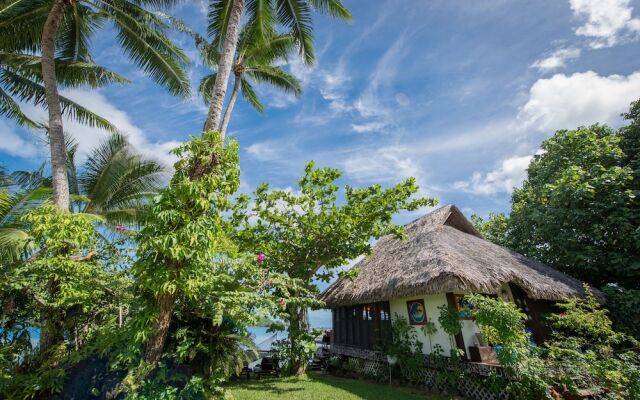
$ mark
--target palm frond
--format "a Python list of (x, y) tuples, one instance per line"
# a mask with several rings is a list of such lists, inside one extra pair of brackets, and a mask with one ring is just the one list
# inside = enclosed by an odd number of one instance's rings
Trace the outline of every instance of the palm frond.
[(300, 96), (302, 92), (301, 85), (298, 79), (294, 76), (286, 72), (282, 69), (278, 67), (268, 66), (256, 66), (247, 69), (247, 74), (255, 80), (259, 82), (267, 83), (285, 92), (296, 96)]
[(12, 180), (16, 186), (22, 189), (27, 191), (31, 191), (41, 187), (51, 188), (52, 186), (51, 177), (45, 176), (44, 172), (46, 163), (42, 163), (38, 169), (34, 171), (23, 171), (19, 170), (12, 172), (11, 176)]
[(148, 160), (136, 153), (124, 135), (118, 134), (113, 134), (105, 141), (95, 148), (87, 160), (79, 177), (79, 181), (82, 192), (89, 196), (90, 202), (85, 211), (102, 214), (108, 212), (118, 214), (119, 210), (135, 208), (151, 196), (157, 194), (162, 180), (163, 167), (154, 161)]
[(233, 0), (212, 0), (209, 4), (207, 19), (207, 34), (212, 40), (212, 45), (220, 50), (224, 41), (224, 37), (228, 28), (231, 11), (233, 4)]
[(207, 75), (201, 79), (198, 89), (198, 91), (201, 95), (203, 99), (204, 103), (208, 105), (210, 103), (214, 85), (217, 73), (214, 73)]
[(248, 80), (243, 77), (241, 81), (241, 91), (243, 98), (259, 112), (263, 112), (265, 110), (265, 106), (261, 103), (255, 91), (251, 85)]
[(308, 64), (312, 64), (315, 60), (315, 54), (313, 42), (313, 33), (311, 13), (311, 8), (309, 4), (306, 0), (277, 0), (277, 18), (278, 22), (288, 28), (295, 39), (299, 49), (299, 53), (303, 59)]
[(343, 20), (350, 21), (352, 20), (352, 16), (349, 10), (344, 6), (340, 0), (310, 0), (311, 5), (318, 11), (332, 16)]
[(6, 51), (25, 51), (36, 52), (40, 47), (40, 42), (43, 28), (46, 18), (51, 7), (50, 1), (45, 0), (11, 0), (0, 3), (0, 48)]
[(58, 29), (57, 40), (56, 39), (57, 58), (73, 61), (91, 61), (90, 48), (91, 37), (97, 30), (101, 28), (106, 18), (103, 14), (95, 12), (88, 7), (78, 2), (71, 2), (65, 9), (62, 20)]
[(42, 125), (36, 122), (31, 119), (25, 114), (17, 103), (5, 92), (0, 88), (0, 114), (16, 122), (21, 126), (28, 128), (35, 129), (39, 129), (43, 127)]
[(251, 26), (252, 36), (257, 39), (256, 42), (263, 42), (275, 34), (275, 28), (274, 30), (275, 20), (273, 10), (270, 0), (247, 0), (246, 5), (248, 16), (248, 21), (250, 21)]
[[(6, 69), (0, 70), (0, 84), (4, 86), (10, 94), (22, 101), (29, 102), (39, 106), (44, 106), (46, 103), (44, 88), (42, 85), (19, 74)], [(93, 127), (97, 127), (114, 132), (118, 129), (104, 118), (94, 113), (75, 102), (61, 95), (60, 97), (63, 115), (88, 126)]]
[(190, 82), (183, 67), (190, 62), (184, 52), (168, 39), (164, 31), (167, 27), (161, 17), (139, 7), (129, 1), (115, 1), (95, 0), (108, 12), (118, 31), (117, 38), (124, 51), (133, 62), (155, 81), (164, 87), (171, 93), (179, 96), (188, 97), (190, 92)]
[[(126, 78), (119, 74), (104, 67), (92, 63), (81, 61), (72, 61), (61, 59), (56, 59), (55, 62), (57, 79), (60, 86), (69, 87), (88, 86), (93, 88), (97, 88), (116, 83), (120, 84), (131, 83)], [(6, 68), (28, 79), (41, 83), (41, 57), (36, 55), (20, 53), (0, 52), (0, 63)]]

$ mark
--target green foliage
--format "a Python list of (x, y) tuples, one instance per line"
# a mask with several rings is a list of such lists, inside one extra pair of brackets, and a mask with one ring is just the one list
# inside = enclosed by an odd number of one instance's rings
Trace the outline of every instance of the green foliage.
[(506, 370), (512, 379), (504, 381), (505, 389), (511, 398), (526, 399), (537, 399), (552, 398), (546, 381), (545, 370), (537, 348), (529, 341), (529, 337), (525, 330), (524, 322), (526, 317), (514, 303), (504, 301), (500, 299), (495, 299), (476, 294), (466, 296), (473, 307), (473, 315), (483, 334), (487, 340), (495, 346), (500, 363)]
[[(123, 259), (113, 244), (101, 241), (94, 228), (96, 217), (86, 214), (78, 214), (62, 211), (51, 204), (46, 204), (19, 217), (32, 245), (33, 251), (28, 258), (11, 263), (0, 265), (0, 299), (4, 305), (0, 315), (2, 326), (0, 341), (2, 348), (0, 355), (0, 397), (31, 397), (62, 391), (69, 369), (92, 352), (95, 337), (102, 327), (109, 326), (113, 329), (119, 306), (124, 300), (128, 281), (116, 268)], [(41, 337), (41, 349), (32, 349), (30, 333), (35, 326), (39, 329)]]
[(439, 313), (438, 320), (441, 326), (446, 333), (451, 336), (455, 336), (461, 332), (462, 326), (460, 322), (460, 317), (457, 311), (453, 308), (446, 305), (438, 306)]
[[(179, 365), (190, 365), (190, 372), (187, 376), (189, 384), (183, 389), (184, 380), (180, 383), (166, 383), (167, 388), (177, 388), (174, 394), (163, 392), (162, 396), (186, 396), (186, 390), (218, 394), (222, 391), (220, 384), (242, 365), (241, 345), (246, 342), (245, 328), (258, 321), (261, 309), (275, 307), (271, 293), (288, 280), (284, 276), (267, 270), (251, 256), (241, 253), (230, 238), (235, 226), (234, 213), (237, 209), (229, 197), (238, 189), (240, 175), (237, 143), (231, 140), (226, 147), (217, 132), (205, 132), (202, 136), (193, 138), (173, 151), (180, 158), (175, 165), (175, 173), (168, 187), (155, 198), (144, 221), (144, 227), (137, 236), (138, 247), (137, 258), (132, 270), (139, 296), (136, 300), (140, 308), (130, 325), (135, 343), (142, 345), (149, 341), (160, 340), (160, 347), (165, 349), (158, 370), (151, 369), (144, 361), (138, 368), (139, 358), (124, 360), (129, 367), (129, 395), (160, 396), (154, 387), (163, 387), (159, 382), (169, 382), (158, 372)], [(175, 325), (165, 338), (157, 335), (156, 321), (160, 313), (166, 313)]]
[(489, 342), (502, 347), (498, 355), (500, 363), (505, 366), (513, 366), (529, 353), (529, 339), (525, 331), (524, 323), (526, 316), (514, 303), (493, 299), (480, 295), (474, 294), (467, 297), (474, 308), (473, 314), (476, 322), (481, 329), (483, 336)]
[(382, 344), (382, 351), (387, 355), (396, 359), (397, 365), (402, 373), (402, 378), (412, 383), (419, 383), (422, 370), (425, 366), (424, 356), (422, 352), (422, 343), (418, 338), (417, 331), (410, 325), (406, 319), (401, 317), (396, 313), (392, 319), (391, 328), (391, 337)]
[[(436, 200), (425, 198), (411, 199), (418, 189), (413, 178), (386, 189), (376, 185), (360, 189), (346, 186), (341, 194), (336, 183), (341, 174), (337, 169), (316, 168), (312, 162), (305, 167), (305, 174), (298, 182), (298, 190), (271, 190), (267, 184), (261, 184), (255, 192), (251, 203), (248, 197), (240, 196), (239, 203), (244, 205), (236, 214), (238, 218), (244, 219), (244, 224), (237, 236), (237, 240), (247, 252), (264, 254), (271, 271), (285, 275), (291, 279), (288, 287), (278, 292), (285, 303), (279, 317), (289, 322), (290, 345), (297, 346), (299, 336), (307, 332), (306, 309), (322, 305), (314, 298), (319, 291), (317, 283), (330, 281), (335, 275), (336, 270), (350, 260), (371, 251), (370, 240), (389, 234), (402, 238), (403, 228), (391, 222), (393, 214), (405, 210), (415, 210), (422, 206), (435, 204)], [(301, 366), (301, 360), (293, 360), (292, 365)], [(344, 202), (338, 203), (338, 195), (344, 196)]]
[(477, 225), (488, 239), (507, 246), (525, 255), (549, 264), (599, 288), (612, 282), (627, 288), (637, 289), (640, 281), (640, 165), (638, 154), (640, 125), (639, 102), (634, 102), (625, 117), (630, 123), (616, 131), (602, 125), (595, 125), (574, 130), (558, 130), (554, 136), (543, 143), (541, 149), (529, 165), (527, 178), (521, 188), (515, 190), (512, 197), (512, 210), (508, 220), (502, 215), (493, 215), (487, 223), (476, 218)]
[(603, 290), (606, 295), (607, 299), (606, 307), (613, 322), (613, 326), (616, 331), (628, 334), (640, 340), (640, 290), (636, 289), (628, 289), (618, 286), (608, 285)]
[(589, 389), (597, 398), (618, 399), (640, 399), (640, 384), (638, 380), (640, 373), (640, 355), (631, 349), (638, 348), (639, 343), (623, 334), (614, 331), (606, 312), (600, 305), (587, 286), (585, 299), (567, 299), (557, 304), (563, 312), (550, 316), (553, 329), (552, 339), (545, 344), (545, 361), (550, 382), (557, 387), (566, 387), (570, 393), (575, 394), (580, 389)]
[(503, 213), (490, 213), (488, 219), (486, 220), (480, 216), (475, 214), (470, 217), (474, 226), (481, 234), (483, 238), (499, 245), (507, 247), (510, 247), (508, 234), (509, 224), (509, 218)]

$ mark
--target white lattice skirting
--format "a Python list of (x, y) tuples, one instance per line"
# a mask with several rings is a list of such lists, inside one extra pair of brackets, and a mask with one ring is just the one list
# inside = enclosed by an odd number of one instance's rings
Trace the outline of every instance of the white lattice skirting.
[[(485, 377), (492, 375), (503, 375), (502, 367), (483, 364), (471, 363), (462, 363), (461, 367), (465, 378), (458, 381), (458, 389), (466, 398), (476, 400), (501, 400), (507, 398), (505, 393), (496, 393), (482, 384), (481, 380)], [(363, 375), (388, 379), (389, 367), (386, 357), (382, 352), (339, 345), (332, 345), (332, 354), (348, 357), (348, 364), (351, 370)], [(438, 382), (438, 369), (429, 358), (425, 356), (425, 366), (414, 379), (427, 388), (441, 391), (446, 387), (446, 382)]]

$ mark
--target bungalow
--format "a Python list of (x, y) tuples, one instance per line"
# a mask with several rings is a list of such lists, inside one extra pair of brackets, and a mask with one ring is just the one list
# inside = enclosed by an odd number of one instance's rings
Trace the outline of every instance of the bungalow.
[(438, 331), (427, 338), (421, 329), (416, 330), (423, 345), (423, 354), (430, 354), (437, 343), (447, 354), (453, 345), (463, 350), (469, 359), (477, 352), (478, 328), (472, 318), (461, 319), (462, 331), (453, 342), (438, 324), (439, 306), (445, 305), (464, 310), (464, 295), (468, 293), (480, 293), (499, 297), (516, 303), (527, 315), (527, 326), (536, 342), (543, 341), (547, 333), (543, 321), (544, 314), (553, 311), (555, 301), (567, 297), (584, 295), (582, 283), (548, 266), (530, 259), (486, 240), (454, 205), (446, 205), (406, 225), (405, 229), (407, 236), (403, 241), (389, 236), (381, 238), (374, 246), (372, 254), (354, 266), (360, 270), (355, 279), (338, 279), (319, 296), (332, 311), (334, 352), (351, 356), (373, 352), (382, 338), (390, 334), (391, 318), (397, 315), (414, 325), (421, 325), (431, 320)]

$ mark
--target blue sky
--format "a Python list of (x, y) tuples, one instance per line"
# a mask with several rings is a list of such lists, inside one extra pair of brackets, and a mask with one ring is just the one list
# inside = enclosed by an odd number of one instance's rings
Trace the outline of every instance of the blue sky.
[[(320, 16), (315, 19), (318, 63), (307, 68), (294, 58), (287, 67), (303, 81), (304, 94), (299, 100), (267, 88), (258, 89), (268, 111), (259, 115), (240, 99), (230, 125), (230, 133), (240, 141), (244, 192), (265, 181), (278, 188), (293, 187), (308, 160), (344, 170), (344, 182), (358, 187), (372, 183), (391, 184), (411, 175), (420, 183), (422, 194), (439, 197), (441, 204), (455, 203), (468, 214), (508, 210), (511, 189), (521, 182), (528, 161), (543, 140), (559, 128), (573, 128), (598, 121), (617, 126), (630, 101), (640, 97), (640, 8), (637, 1), (615, 0), (557, 0), (529, 2), (498, 0), (468, 1), (346, 1), (355, 18), (348, 24)], [(135, 83), (125, 86), (114, 86), (95, 91), (76, 89), (65, 93), (116, 123), (143, 152), (171, 163), (167, 150), (200, 130), (207, 110), (195, 94), (189, 101), (171, 97), (131, 65), (114, 41), (109, 30), (94, 38), (96, 61), (129, 77)], [(46, 148), (37, 136), (0, 119), (0, 162), (10, 169), (36, 168), (46, 157)], [(183, 3), (174, 13), (202, 32), (205, 25), (204, 4), (197, 1)], [(67, 128), (80, 142), (83, 155), (106, 133), (69, 123)], [(205, 72), (186, 36), (175, 36), (195, 61), (189, 73), (195, 85)], [(44, 111), (26, 107), (34, 116), (44, 118)], [(397, 221), (405, 222), (417, 215), (403, 215)]]
[[(600, 122), (620, 126), (620, 115), (640, 93), (640, 0), (541, 0), (530, 2), (510, 0), (344, 1), (355, 17), (348, 24), (320, 16), (315, 18), (318, 63), (307, 68), (294, 58), (287, 67), (302, 80), (304, 93), (299, 100), (263, 87), (258, 91), (268, 110), (260, 115), (240, 99), (230, 125), (230, 133), (241, 143), (242, 191), (249, 191), (265, 180), (277, 188), (294, 187), (308, 160), (345, 171), (342, 183), (359, 186), (375, 183), (390, 185), (412, 175), (418, 180), (422, 194), (439, 198), (442, 204), (455, 203), (467, 214), (509, 210), (510, 191), (522, 181), (528, 162), (543, 140), (559, 129)], [(171, 164), (167, 151), (201, 129), (207, 110), (195, 94), (189, 101), (171, 97), (132, 66), (116, 44), (111, 30), (94, 37), (96, 61), (126, 75), (134, 84), (94, 90), (75, 89), (64, 93), (114, 122), (142, 152)], [(46, 147), (38, 136), (0, 118), (0, 163), (10, 170), (36, 168), (46, 157)], [(205, 30), (204, 3), (190, 0), (174, 11), (196, 30)], [(81, 157), (107, 133), (68, 122), (65, 128), (79, 140)], [(189, 73), (195, 85), (207, 71), (197, 61), (196, 53), (186, 37), (175, 36), (195, 61)], [(33, 117), (44, 119), (45, 111), (26, 107)], [(397, 216), (397, 222), (407, 222), (418, 214)]]

